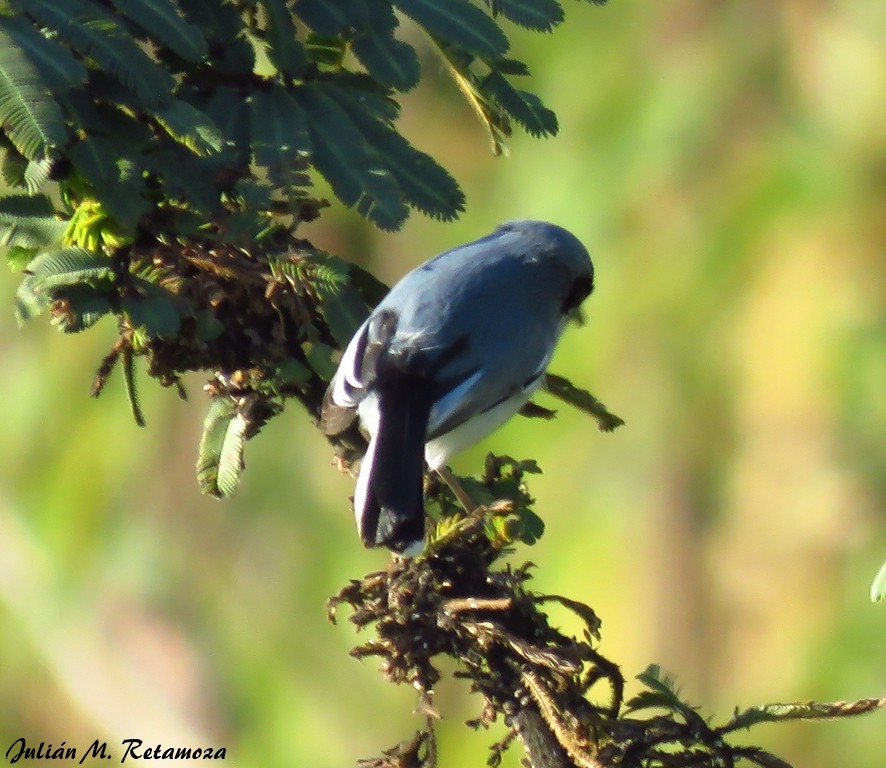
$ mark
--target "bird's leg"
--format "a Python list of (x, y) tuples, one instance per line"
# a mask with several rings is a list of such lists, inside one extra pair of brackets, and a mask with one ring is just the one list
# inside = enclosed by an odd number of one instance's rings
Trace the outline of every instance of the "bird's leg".
[(444, 465), (435, 470), (441, 478), (451, 489), (459, 502), (465, 510), (465, 516), (457, 521), (437, 538), (431, 540), (420, 557), (429, 557), (454, 541), (470, 534), (482, 528), (488, 515), (509, 514), (513, 508), (513, 502), (509, 500), (501, 500), (486, 504), (476, 504), (467, 493), (451, 472)]
[(450, 488), (465, 511), (465, 516), (459, 520), (443, 534), (429, 542), (421, 556), (423, 558), (430, 557), (453, 541), (480, 527), (485, 519), (486, 508), (473, 502), (456, 478), (444, 465), (435, 470), (440, 477)]
[(438, 474), (453, 492), (459, 502), (463, 507), (468, 515), (472, 513), (477, 509), (477, 505), (473, 502), (456, 478), (449, 470), (446, 466), (442, 465), (435, 470)]

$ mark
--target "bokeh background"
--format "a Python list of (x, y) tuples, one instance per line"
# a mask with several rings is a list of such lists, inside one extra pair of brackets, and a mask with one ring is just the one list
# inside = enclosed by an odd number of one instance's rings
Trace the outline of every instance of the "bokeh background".
[[(563, 406), (555, 423), (518, 419), (454, 464), (463, 473), (476, 470), (488, 449), (538, 460), (545, 472), (530, 484), (549, 529), (539, 544), (514, 556), (538, 563), (536, 587), (586, 601), (603, 617), (603, 649), (630, 678), (654, 660), (677, 678), (686, 697), (725, 719), (734, 707), (767, 701), (886, 696), (886, 608), (869, 602), (869, 584), (886, 554), (886, 4), (867, 0), (783, 0), (779, 3), (613, 2), (604, 9), (567, 2), (567, 22), (552, 35), (513, 34), (513, 49), (533, 68), (532, 86), (560, 116), (560, 136), (542, 141), (516, 135), (509, 158), (492, 158), (482, 128), (425, 45), (426, 82), (406, 100), (402, 130), (454, 172), (468, 194), (467, 212), (452, 225), (415, 217), (397, 234), (378, 233), (351, 213), (335, 207), (306, 233), (321, 247), (366, 265), (389, 282), (443, 248), (472, 239), (511, 217), (549, 218), (570, 228), (590, 247), (598, 270), (597, 291), (586, 305), (589, 323), (565, 336), (551, 368), (586, 386), (628, 422), (612, 435)], [(115, 337), (110, 320), (81, 336), (64, 337), (42, 322), (17, 330), (10, 311), (18, 277), (0, 269), (0, 357), (3, 373), (0, 448), (0, 753), (17, 738), (78, 746), (137, 737), (149, 744), (225, 746), (228, 766), (347, 766), (409, 736), (419, 724), (411, 691), (382, 684), (372, 660), (357, 662), (346, 653), (361, 638), (325, 620), (324, 601), (348, 580), (384, 565), (387, 554), (360, 548), (347, 505), (353, 482), (331, 467), (331, 450), (295, 405), (248, 446), (243, 486), (231, 502), (201, 498), (193, 475), (205, 406), (201, 376), (189, 378), (190, 403), (140, 377), (147, 429), (134, 426), (118, 375), (98, 402), (87, 396), (93, 372)], [(886, 766), (886, 712), (849, 722), (765, 726), (749, 736), (802, 768)], [(447, 682), (439, 689), (441, 766), (482, 765), (495, 734), (473, 734), (460, 725), (478, 706), (462, 687)]]

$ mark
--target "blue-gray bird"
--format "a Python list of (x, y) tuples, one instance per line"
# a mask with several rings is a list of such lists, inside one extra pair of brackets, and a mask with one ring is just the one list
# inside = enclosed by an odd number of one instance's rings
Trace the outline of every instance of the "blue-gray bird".
[(508, 222), (483, 238), (442, 253), (404, 276), (369, 316), (348, 345), (324, 399), (320, 424), (327, 434), (341, 433), (357, 414), (370, 439), (355, 488), (354, 505), (358, 531), (366, 546), (385, 545), (397, 552), (417, 552), (423, 544), (425, 532), (423, 485), (425, 465), (436, 470), (451, 456), (493, 432), (523, 406), (543, 381), (544, 373), (568, 317), (592, 291), (594, 272), (588, 252), (576, 237), (561, 227), (537, 220)]

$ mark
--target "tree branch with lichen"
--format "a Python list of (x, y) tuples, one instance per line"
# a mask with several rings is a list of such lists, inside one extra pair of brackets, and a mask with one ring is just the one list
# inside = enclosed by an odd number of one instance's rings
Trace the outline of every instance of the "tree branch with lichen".
[[(471, 692), (479, 697), (478, 716), (466, 724), (476, 730), (503, 721), (507, 735), (490, 746), (488, 765), (498, 767), (503, 752), (517, 739), (522, 744), (527, 765), (533, 768), (730, 768), (742, 764), (764, 768), (790, 768), (788, 763), (764, 749), (730, 742), (734, 734), (766, 722), (847, 718), (886, 708), (886, 698), (861, 699), (855, 702), (767, 704), (736, 712), (719, 726), (682, 699), (671, 682), (654, 664), (637, 677), (644, 688), (629, 700), (624, 697), (625, 680), (619, 665), (602, 654), (602, 623), (590, 607), (575, 599), (537, 593), (531, 589), (532, 562), (515, 569), (503, 557), (513, 553), (527, 513), (528, 496), (522, 490), (514, 494), (514, 480), (521, 486), (520, 462), (489, 456), (482, 484), (493, 497), (503, 497), (462, 517), (448, 489), (440, 484), (428, 490), (444, 513), (424, 554), (414, 559), (395, 558), (387, 568), (350, 583), (328, 602), (329, 616), (335, 622), (340, 605), (351, 608), (350, 622), (359, 630), (372, 630), (374, 636), (351, 651), (356, 658), (378, 657), (383, 678), (394, 684), (409, 684), (417, 690), (417, 711), (424, 720), (415, 735), (374, 758), (359, 761), (360, 768), (434, 768), (447, 762), (436, 750), (435, 723), (442, 715), (435, 706), (434, 691), (440, 678), (439, 659), (446, 656), (458, 665), (454, 675), (468, 680)], [(581, 637), (567, 636), (551, 625), (543, 606), (556, 602), (576, 615), (585, 624)]]

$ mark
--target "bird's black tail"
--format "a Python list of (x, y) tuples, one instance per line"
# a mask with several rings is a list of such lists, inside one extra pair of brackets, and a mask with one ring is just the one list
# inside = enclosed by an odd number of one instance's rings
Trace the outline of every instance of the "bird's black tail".
[(399, 552), (413, 548), (423, 542), (425, 531), (423, 494), (424, 450), (427, 427), (433, 400), (426, 387), (417, 382), (404, 382), (378, 389), (379, 420), (362, 465), (355, 495), (355, 513), (360, 535), (366, 547), (383, 545)]

